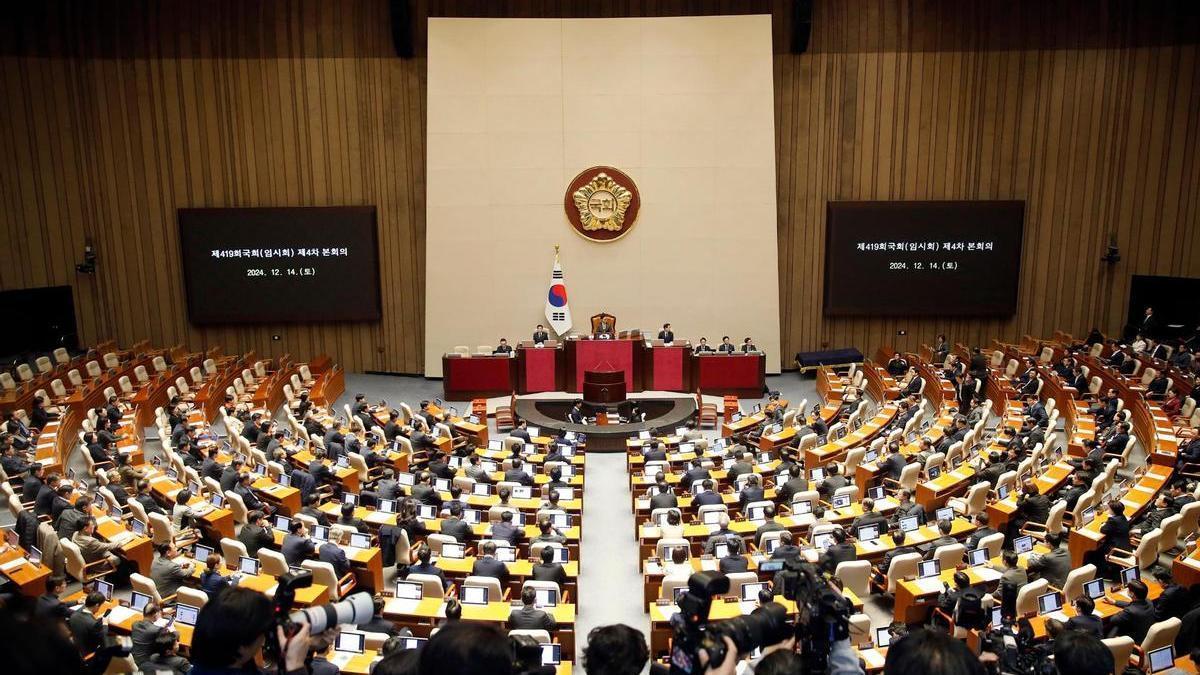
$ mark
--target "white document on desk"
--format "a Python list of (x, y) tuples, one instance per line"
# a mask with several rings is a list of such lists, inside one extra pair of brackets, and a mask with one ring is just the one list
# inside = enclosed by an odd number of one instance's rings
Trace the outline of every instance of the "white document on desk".
[(938, 577), (930, 577), (914, 580), (913, 583), (921, 590), (923, 594), (940, 593), (944, 588), (942, 580)]

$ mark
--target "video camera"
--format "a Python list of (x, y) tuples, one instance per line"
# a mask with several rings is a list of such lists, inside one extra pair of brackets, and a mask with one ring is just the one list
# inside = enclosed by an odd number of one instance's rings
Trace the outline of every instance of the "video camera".
[(286, 635), (293, 637), (303, 624), (310, 625), (310, 635), (316, 635), (338, 625), (365, 623), (372, 618), (374, 609), (372, 596), (364, 592), (356, 593), (341, 601), (292, 611), (297, 589), (310, 587), (313, 582), (313, 573), (307, 569), (279, 576), (274, 599), (274, 620), (266, 635), (265, 653), (268, 659), (276, 663), (283, 663), (283, 652), (277, 636), (276, 627), (282, 627)]
[[(796, 604), (797, 619), (794, 625), (790, 622), (787, 610), (777, 602), (766, 602), (750, 614), (710, 624), (708, 620), (713, 598), (729, 591), (729, 578), (719, 572), (698, 572), (689, 578), (688, 589), (678, 600), (679, 612), (670, 618), (674, 636), (670, 661), (671, 675), (692, 675), (721, 664), (728, 655), (723, 637), (731, 638), (739, 653), (746, 653), (795, 637), (800, 646), (801, 657), (807, 673), (821, 673), (827, 670), (829, 652), (835, 642), (847, 639), (849, 635), (850, 604), (840, 591), (829, 584), (810, 563), (788, 558), (772, 583), (777, 592)], [(699, 656), (702, 652), (707, 655), (707, 666), (702, 666)]]

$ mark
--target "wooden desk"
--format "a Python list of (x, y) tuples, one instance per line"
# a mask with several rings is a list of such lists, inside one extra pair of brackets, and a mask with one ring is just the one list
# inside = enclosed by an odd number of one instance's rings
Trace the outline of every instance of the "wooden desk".
[(50, 569), (41, 563), (35, 565), (29, 562), (23, 549), (13, 546), (6, 546), (4, 550), (0, 552), (0, 565), (8, 564), (21, 558), (25, 562), (18, 567), (8, 569), (2, 573), (13, 583), (18, 586), (21, 594), (30, 597), (36, 597), (46, 592), (46, 581), (50, 575)]
[[(954, 585), (953, 578), (958, 569), (942, 570), (938, 577), (926, 579), (902, 580), (897, 584), (895, 594), (894, 616), (895, 620), (907, 623), (925, 623), (936, 604), (936, 598), (942, 591), (945, 584)], [(981, 565), (964, 569), (973, 585), (984, 587), (992, 587), (998, 584), (1002, 573), (990, 567)]]
[[(1171, 479), (1173, 468), (1161, 465), (1150, 465), (1139, 481), (1122, 496), (1121, 501), (1125, 506), (1125, 515), (1130, 522), (1135, 522)], [(1100, 529), (1109, 516), (1109, 509), (1098, 509), (1095, 518), (1084, 527), (1072, 529), (1069, 538), (1069, 548), (1073, 567), (1083, 566), (1085, 555), (1099, 548), (1103, 540)]]
[[(421, 600), (405, 600), (392, 597), (387, 599), (383, 613), (384, 617), (399, 621), (413, 629), (415, 634), (427, 634), (437, 620), (445, 618), (445, 602), (443, 598), (425, 598)], [(482, 605), (462, 604), (462, 621), (479, 621), (505, 625), (513, 609), (520, 607), (509, 602), (499, 601)], [(559, 627), (555, 634), (564, 654), (573, 654), (575, 650), (574, 629), (576, 613), (575, 604), (560, 604), (545, 610), (555, 618)]]

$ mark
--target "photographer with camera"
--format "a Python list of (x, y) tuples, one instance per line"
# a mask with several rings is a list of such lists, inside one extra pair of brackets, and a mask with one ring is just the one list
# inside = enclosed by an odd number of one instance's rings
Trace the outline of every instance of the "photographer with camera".
[[(313, 647), (312, 638), (344, 624), (358, 624), (370, 620), (374, 609), (371, 596), (366, 593), (356, 593), (339, 602), (292, 611), (296, 590), (313, 585), (312, 573), (308, 570), (280, 575), (273, 599), (249, 588), (229, 587), (202, 607), (193, 631), (191, 650), (192, 675), (229, 675), (253, 673), (271, 673), (279, 675), (297, 675), (311, 672), (308, 663)], [(269, 667), (261, 672), (255, 662), (260, 653)]]
[[(765, 656), (777, 651), (797, 653), (802, 672), (835, 675), (862, 675), (863, 671), (849, 641), (849, 620), (851, 609), (849, 601), (819, 573), (814, 565), (794, 557), (784, 560), (771, 585), (775, 591), (796, 604), (796, 623), (792, 624), (786, 609), (778, 603), (768, 600), (750, 614), (710, 624), (708, 619), (714, 598), (729, 593), (729, 578), (718, 572), (698, 572), (689, 578), (687, 591), (676, 601), (680, 611), (671, 617), (673, 636), (670, 658), (671, 675), (697, 675), (701, 673), (735, 673), (740, 656), (760, 648)], [(754, 673), (757, 664), (751, 662), (740, 673)], [(785, 664), (772, 665), (776, 660), (786, 661), (788, 657), (775, 657), (768, 665), (768, 670)]]

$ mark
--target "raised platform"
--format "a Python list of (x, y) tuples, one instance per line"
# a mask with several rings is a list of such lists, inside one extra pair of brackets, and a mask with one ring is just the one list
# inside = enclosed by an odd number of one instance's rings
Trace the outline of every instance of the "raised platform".
[(587, 436), (587, 452), (624, 452), (627, 439), (637, 437), (641, 431), (648, 431), (655, 435), (660, 435), (660, 431), (672, 431), (695, 417), (697, 408), (695, 396), (656, 392), (642, 392), (628, 396), (629, 401), (636, 402), (647, 417), (646, 421), (635, 423), (576, 424), (566, 421), (566, 416), (574, 403), (580, 399), (578, 395), (566, 394), (544, 394), (517, 397), (515, 412), (518, 417), (539, 428), (582, 433)]

